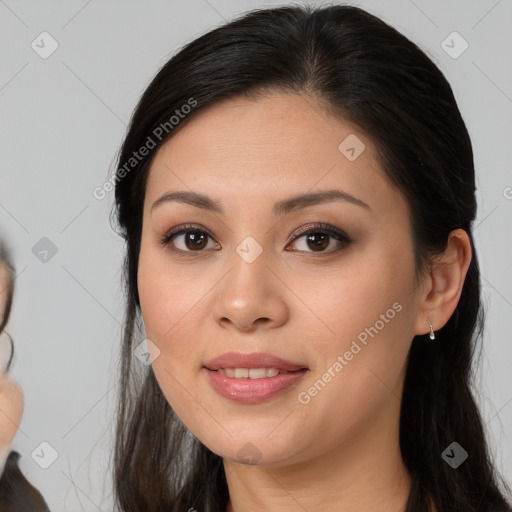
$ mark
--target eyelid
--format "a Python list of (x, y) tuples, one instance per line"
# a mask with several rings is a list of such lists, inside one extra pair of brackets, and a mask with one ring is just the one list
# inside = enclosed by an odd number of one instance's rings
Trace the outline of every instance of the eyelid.
[[(350, 245), (353, 241), (346, 233), (345, 231), (330, 224), (323, 222), (314, 222), (303, 226), (289, 236), (286, 242), (286, 246), (304, 236), (313, 233), (325, 233), (335, 239), (344, 246)], [(175, 227), (165, 233), (160, 239), (162, 245), (167, 246), (173, 237), (189, 232), (198, 232), (206, 234), (212, 240), (218, 244), (215, 238), (207, 228), (199, 224), (183, 224)], [(332, 254), (339, 251), (342, 247), (327, 252), (323, 251), (318, 252), (312, 251), (297, 251), (319, 256), (324, 255)], [(206, 252), (205, 250), (197, 251), (185, 251), (178, 249), (169, 249), (174, 253), (188, 255), (200, 254)]]
[(345, 231), (330, 224), (322, 222), (317, 222), (302, 227), (297, 231), (292, 234), (287, 243), (287, 247), (291, 243), (296, 243), (296, 241), (307, 235), (317, 233), (326, 233), (330, 238), (334, 238), (338, 243), (338, 247), (327, 251), (292, 251), (298, 253), (305, 257), (308, 255), (308, 257), (326, 257), (337, 253), (351, 245), (353, 241), (351, 237), (349, 237)]
[(203, 226), (199, 224), (182, 224), (184, 225), (179, 225), (172, 228), (169, 231), (165, 232), (161, 239), (162, 243), (165, 240), (169, 240), (173, 235), (180, 234), (183, 232), (194, 231), (203, 232), (207, 234), (210, 238), (214, 239), (213, 235), (212, 235), (208, 229)]
[[(160, 242), (164, 247), (167, 246), (173, 237), (189, 232), (198, 232), (206, 234), (213, 241), (218, 244), (218, 243), (213, 236), (209, 230), (203, 226), (199, 224), (186, 224), (182, 225), (176, 226), (175, 227), (164, 233), (164, 235), (160, 237)], [(198, 254), (206, 251), (185, 251), (177, 249), (170, 249), (173, 253), (184, 254)]]
[(346, 242), (351, 241), (350, 237), (341, 229), (334, 226), (330, 224), (323, 222), (313, 222), (300, 228), (290, 236), (287, 242), (288, 243), (297, 239), (307, 234), (319, 232), (324, 232), (334, 237), (343, 238)]

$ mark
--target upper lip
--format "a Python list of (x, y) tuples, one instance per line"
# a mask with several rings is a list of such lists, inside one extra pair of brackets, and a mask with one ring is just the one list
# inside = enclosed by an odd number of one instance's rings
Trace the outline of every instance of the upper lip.
[(306, 366), (288, 361), (268, 353), (259, 352), (255, 353), (248, 353), (228, 352), (215, 357), (203, 365), (208, 369), (215, 370), (222, 368), (275, 368), (281, 370), (294, 371), (306, 368)]

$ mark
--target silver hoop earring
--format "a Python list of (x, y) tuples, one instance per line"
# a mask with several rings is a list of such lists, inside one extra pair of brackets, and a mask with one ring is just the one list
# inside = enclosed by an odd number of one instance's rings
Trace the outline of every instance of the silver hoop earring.
[(429, 334), (430, 340), (434, 340), (435, 338), (435, 336), (432, 324), (430, 324), (430, 336)]

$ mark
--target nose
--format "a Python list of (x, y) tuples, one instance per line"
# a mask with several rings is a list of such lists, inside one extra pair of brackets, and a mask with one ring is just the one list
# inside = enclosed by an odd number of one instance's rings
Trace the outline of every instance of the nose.
[(214, 307), (215, 320), (221, 327), (235, 329), (244, 332), (251, 332), (259, 329), (264, 330), (276, 328), (282, 325), (288, 320), (289, 310), (286, 297), (286, 288), (270, 265), (264, 250), (254, 261), (244, 259), (236, 251), (230, 261), (232, 266), (219, 288)]

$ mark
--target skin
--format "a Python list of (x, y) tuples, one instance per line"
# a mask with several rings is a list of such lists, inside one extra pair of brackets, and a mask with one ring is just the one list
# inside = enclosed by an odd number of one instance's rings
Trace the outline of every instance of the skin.
[[(209, 107), (173, 136), (157, 153), (151, 167), (145, 196), (138, 276), (138, 287), (146, 335), (160, 352), (151, 364), (165, 397), (189, 430), (212, 451), (223, 457), (230, 496), (227, 512), (279, 511), (403, 511), (411, 483), (399, 453), (398, 421), (406, 357), (413, 337), (444, 326), (457, 305), (471, 256), (469, 239), (463, 230), (453, 231), (446, 250), (417, 284), (415, 280), (410, 211), (404, 196), (387, 179), (370, 138), (345, 120), (331, 116), (310, 96), (274, 93), (257, 98), (239, 97)], [(274, 398), (258, 404), (237, 404), (216, 394), (202, 368), (209, 359), (231, 350), (242, 352), (265, 351), (310, 368), (299, 384)], [(403, 307), (306, 405), (298, 400), (348, 349), (361, 332), (373, 325), (397, 302)], [(344, 201), (331, 201), (275, 217), (272, 211), (274, 203), (298, 194), (338, 188), (369, 204), (369, 209)], [(332, 238), (320, 251), (303, 236), (294, 239), (299, 228), (323, 221), (346, 232), (353, 242), (347, 246)], [(226, 213), (213, 213), (185, 203), (165, 202), (151, 211), (152, 204), (168, 191), (198, 191), (220, 202)], [(165, 247), (158, 241), (169, 229), (184, 224), (198, 224), (212, 233), (200, 251), (181, 234)], [(337, 148), (349, 134), (355, 134), (367, 147), (354, 161), (349, 161)], [(235, 249), (249, 235), (264, 249), (252, 264), (241, 258)], [(238, 452), (251, 443), (255, 464), (244, 464)], [(194, 254), (173, 254), (172, 249)]]
[[(7, 377), (4, 373), (5, 367), (0, 367), (0, 476), (2, 475), (5, 462), (22, 417), (24, 405), (24, 397), (21, 387), (14, 381)], [(0, 262), (0, 320), (3, 320), (7, 301), (7, 287), (9, 276), (6, 266)], [(3, 354), (2, 350), (2, 359), (0, 365), (6, 363), (10, 353)]]

